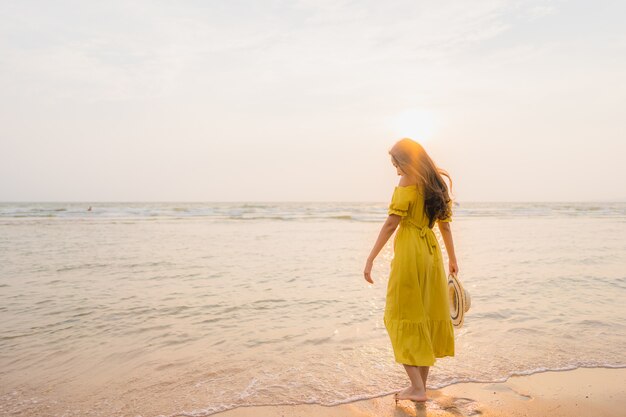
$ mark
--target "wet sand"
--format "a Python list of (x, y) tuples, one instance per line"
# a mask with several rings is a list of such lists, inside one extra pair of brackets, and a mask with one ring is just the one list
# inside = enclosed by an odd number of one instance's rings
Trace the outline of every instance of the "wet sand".
[(502, 383), (462, 383), (450, 385), (439, 390), (428, 390), (429, 401), (416, 405), (410, 401), (400, 401), (396, 407), (392, 395), (330, 407), (314, 405), (243, 407), (216, 414), (222, 417), (234, 417), (255, 416), (259, 417), (284, 416), (312, 417), (316, 416), (337, 417), (396, 416), (432, 416), (443, 417), (474, 416), (497, 417), (574, 417), (578, 416), (613, 417), (623, 416), (626, 408), (626, 368), (613, 369), (607, 368), (580, 368), (575, 370), (561, 371), (549, 371), (526, 376), (514, 376)]

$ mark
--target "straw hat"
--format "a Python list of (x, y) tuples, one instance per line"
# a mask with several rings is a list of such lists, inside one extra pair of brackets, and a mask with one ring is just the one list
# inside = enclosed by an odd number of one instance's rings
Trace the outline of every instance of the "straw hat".
[(464, 314), (469, 310), (471, 303), (471, 298), (469, 292), (465, 289), (463, 287), (460, 281), (456, 275), (450, 274), (448, 277), (449, 300), (451, 317), (454, 327), (462, 327), (464, 319)]

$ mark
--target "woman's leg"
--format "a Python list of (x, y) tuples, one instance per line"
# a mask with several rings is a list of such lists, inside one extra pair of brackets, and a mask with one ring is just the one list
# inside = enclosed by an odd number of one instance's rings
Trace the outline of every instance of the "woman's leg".
[(422, 381), (425, 389), (426, 389), (427, 385), (427, 380), (430, 366), (420, 366), (419, 368)]
[(425, 388), (423, 383), (421, 374), (420, 369), (421, 367), (417, 366), (407, 365), (403, 365), (411, 381), (412, 386), (416, 391), (421, 392), (425, 392)]
[(411, 381), (411, 385), (398, 393), (396, 399), (408, 399), (416, 401), (426, 401), (427, 399), (425, 390), (420, 371), (420, 367), (416, 366), (408, 365), (404, 364), (405, 369)]

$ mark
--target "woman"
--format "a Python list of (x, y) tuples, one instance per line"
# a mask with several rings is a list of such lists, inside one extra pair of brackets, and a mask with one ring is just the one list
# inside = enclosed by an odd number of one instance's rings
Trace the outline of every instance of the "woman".
[(403, 364), (411, 383), (407, 388), (395, 394), (396, 404), (399, 399), (409, 399), (416, 402), (426, 402), (426, 383), (430, 366), (434, 365), (437, 357), (454, 356), (454, 328), (450, 316), (447, 281), (443, 263), (442, 253), (432, 228), (437, 223), (449, 257), (449, 273), (458, 274), (458, 269), (450, 226), (451, 218), (451, 199), (443, 175), (451, 182), (449, 175), (437, 167), (421, 145), (411, 139), (405, 138), (398, 141), (390, 150), (391, 160), (401, 178), (393, 193), (388, 209), (388, 217), (368, 258), (364, 272), (365, 279), (372, 284), (371, 272), (374, 260), (393, 233), (397, 230), (393, 243), (394, 254), (392, 259), (386, 297), (384, 323), (390, 338), (396, 362)]

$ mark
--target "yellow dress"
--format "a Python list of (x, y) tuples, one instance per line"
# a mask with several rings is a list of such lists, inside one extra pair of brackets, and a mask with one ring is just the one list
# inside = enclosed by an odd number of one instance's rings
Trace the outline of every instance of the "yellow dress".
[[(450, 317), (447, 278), (444, 268), (442, 253), (433, 230), (428, 227), (428, 217), (424, 210), (424, 197), (420, 185), (395, 186), (387, 214), (398, 214), (402, 219), (393, 240), (393, 255), (387, 289), (384, 317), (384, 323), (390, 338), (396, 363), (418, 366), (432, 366), (439, 357), (454, 356), (454, 328)], [(451, 221), (450, 217), (442, 221)]]

